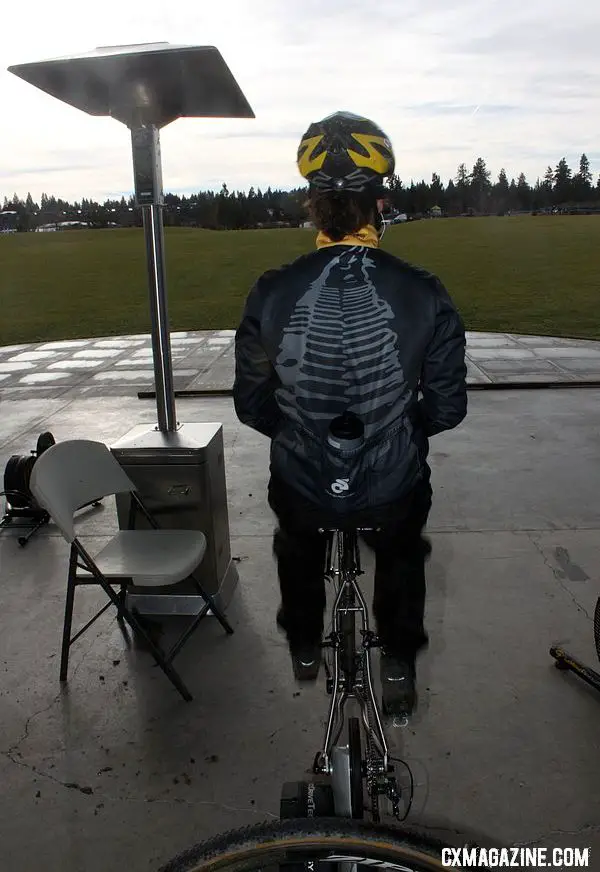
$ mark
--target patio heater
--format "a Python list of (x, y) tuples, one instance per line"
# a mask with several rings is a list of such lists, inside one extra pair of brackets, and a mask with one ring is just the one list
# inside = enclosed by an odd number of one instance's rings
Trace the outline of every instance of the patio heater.
[[(101, 47), (87, 53), (8, 67), (9, 71), (49, 94), (91, 115), (112, 117), (130, 128), (136, 204), (142, 208), (148, 275), (158, 425), (153, 428), (146, 424), (133, 428), (111, 449), (163, 527), (203, 530), (207, 540), (207, 551), (196, 576), (222, 609), (227, 606), (239, 578), (231, 558), (223, 444), (222, 423), (177, 423), (167, 302), (162, 210), (164, 202), (159, 134), (161, 128), (181, 117), (255, 118), (254, 113), (219, 51), (213, 46), (177, 46), (164, 42)], [(142, 614), (198, 614), (204, 605), (184, 582), (177, 592), (135, 590), (129, 597)], [(130, 525), (128, 501), (117, 499), (119, 523), (122, 529)], [(145, 525), (144, 518), (135, 520), (136, 527)]]

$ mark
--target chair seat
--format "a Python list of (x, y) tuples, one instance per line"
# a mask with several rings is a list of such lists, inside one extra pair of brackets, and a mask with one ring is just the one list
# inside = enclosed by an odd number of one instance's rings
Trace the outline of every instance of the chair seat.
[(197, 568), (204, 556), (206, 549), (206, 538), (200, 531), (175, 530), (145, 530), (119, 531), (94, 559), (99, 570), (108, 578), (130, 578), (134, 585), (142, 587), (175, 584), (185, 579)]

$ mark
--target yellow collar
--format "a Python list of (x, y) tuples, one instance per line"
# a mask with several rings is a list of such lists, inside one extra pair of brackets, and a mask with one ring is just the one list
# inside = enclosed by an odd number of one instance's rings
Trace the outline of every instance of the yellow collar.
[(365, 246), (375, 248), (379, 248), (379, 238), (376, 230), (373, 225), (368, 225), (358, 230), (356, 233), (347, 236), (337, 242), (332, 241), (323, 231), (319, 231), (316, 242), (317, 249), (336, 245)]

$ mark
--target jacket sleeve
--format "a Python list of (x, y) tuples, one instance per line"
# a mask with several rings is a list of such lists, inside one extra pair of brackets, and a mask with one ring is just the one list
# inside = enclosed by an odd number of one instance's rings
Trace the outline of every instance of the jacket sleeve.
[(240, 324), (236, 332), (235, 341), (235, 376), (233, 390), (234, 407), (240, 421), (264, 435), (272, 438), (279, 422), (281, 415), (275, 396), (275, 391), (280, 385), (280, 381), (261, 341), (261, 280), (259, 280), (248, 295)]
[(427, 350), (422, 369), (421, 382), (422, 398), (419, 405), (427, 436), (432, 436), (444, 431), (452, 429), (459, 425), (467, 415), (467, 388), (466, 377), (467, 373), (465, 357), (466, 343), (464, 324), (445, 287), (436, 278), (436, 309), (434, 334)]

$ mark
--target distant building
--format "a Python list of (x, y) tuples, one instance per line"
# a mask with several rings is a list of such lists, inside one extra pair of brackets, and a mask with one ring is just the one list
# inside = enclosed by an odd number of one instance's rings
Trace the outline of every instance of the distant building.
[(81, 221), (64, 221), (62, 222), (50, 223), (38, 226), (35, 232), (52, 232), (69, 229), (80, 228), (88, 228), (89, 226), (87, 222)]
[(442, 208), (436, 205), (432, 207), (430, 211), (431, 217), (436, 218), (438, 218), (442, 216)]

